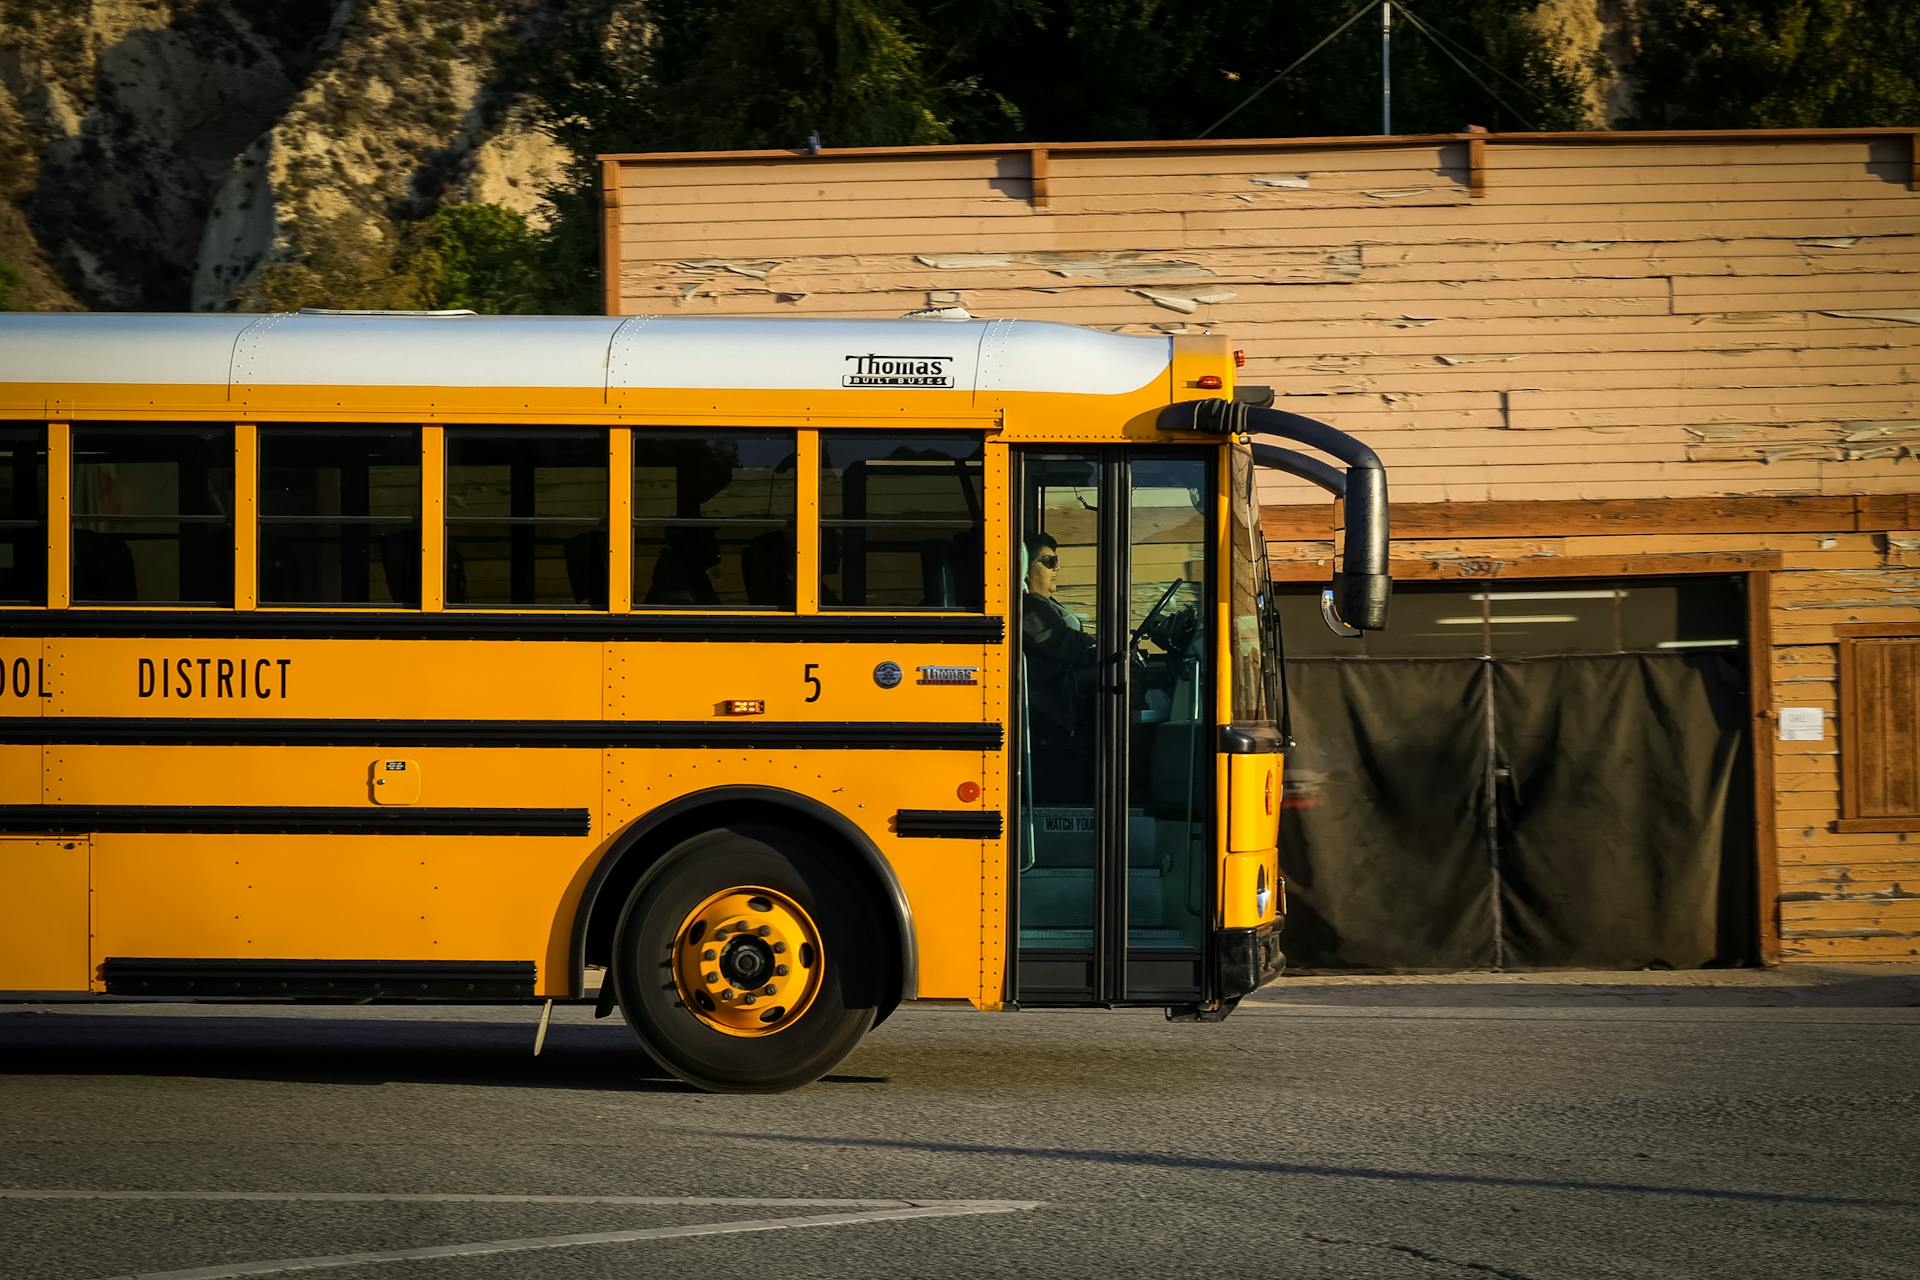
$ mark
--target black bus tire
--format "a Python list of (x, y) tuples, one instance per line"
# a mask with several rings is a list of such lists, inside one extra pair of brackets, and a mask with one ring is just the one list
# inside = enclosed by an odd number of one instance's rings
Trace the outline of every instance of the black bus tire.
[(778, 1092), (809, 1084), (835, 1067), (874, 1024), (878, 1010), (889, 997), (883, 935), (871, 893), (841, 860), (802, 833), (769, 826), (744, 825), (699, 834), (670, 851), (629, 902), (615, 942), (615, 977), (622, 1012), (651, 1057), (665, 1070), (704, 1091), (731, 1093)]

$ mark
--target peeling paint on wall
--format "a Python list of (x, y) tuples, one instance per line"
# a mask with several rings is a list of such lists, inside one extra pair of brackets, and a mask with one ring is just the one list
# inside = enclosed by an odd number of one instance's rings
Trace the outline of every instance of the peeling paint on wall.
[(942, 270), (992, 269), (1021, 265), (1042, 267), (1062, 277), (1078, 277), (1115, 284), (1141, 284), (1161, 280), (1215, 276), (1215, 271), (1192, 261), (1150, 255), (1140, 251), (1082, 253), (1058, 251), (1035, 251), (1031, 252), (916, 254), (913, 259), (921, 265)]
[(1191, 314), (1197, 310), (1199, 305), (1225, 302), (1237, 297), (1237, 291), (1227, 286), (1203, 286), (1198, 288), (1180, 289), (1134, 289), (1134, 293), (1160, 306), (1185, 314)]
[(1860, 236), (1843, 236), (1839, 237), (1812, 237), (1795, 240), (1795, 244), (1801, 248), (1816, 249), (1845, 249), (1854, 247), (1860, 240)]
[(1901, 308), (1897, 309), (1823, 310), (1819, 314), (1836, 318), (1881, 320), (1899, 323), (1920, 325), (1920, 308)]
[(763, 279), (774, 269), (781, 265), (780, 260), (760, 260), (738, 261), (719, 259), (680, 260), (673, 265), (682, 270), (710, 274), (725, 271), (756, 279)]
[(1851, 424), (1841, 438), (1848, 442), (1853, 442), (1890, 437), (1920, 436), (1920, 420), (1886, 420)]
[(1309, 174), (1300, 174), (1291, 176), (1256, 176), (1249, 179), (1252, 184), (1263, 187), (1297, 189), (1308, 189), (1310, 185)]
[(1514, 362), (1524, 357), (1517, 354), (1498, 355), (1490, 354), (1473, 354), (1461, 355), (1439, 354), (1434, 357), (1437, 363), (1451, 366)]
[(1557, 251), (1573, 253), (1599, 252), (1613, 247), (1615, 241), (1571, 241), (1567, 242), (1558, 242), (1553, 246)]

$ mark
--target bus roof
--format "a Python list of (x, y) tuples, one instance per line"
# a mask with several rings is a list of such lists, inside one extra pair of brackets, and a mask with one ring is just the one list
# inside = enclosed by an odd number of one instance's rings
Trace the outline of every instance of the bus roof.
[(486, 316), (468, 313), (310, 312), (270, 314), (0, 313), (0, 384), (219, 386), (236, 393), (252, 387), (498, 387), (596, 389), (740, 389), (939, 388), (977, 392), (1130, 393), (1165, 375), (1173, 341), (1165, 336), (1128, 336), (1054, 323), (1011, 320)]

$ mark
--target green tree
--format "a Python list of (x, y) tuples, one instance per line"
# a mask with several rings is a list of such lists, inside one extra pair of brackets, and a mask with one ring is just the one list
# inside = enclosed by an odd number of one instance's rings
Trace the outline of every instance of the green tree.
[(293, 255), (263, 270), (252, 296), (242, 302), (262, 304), (273, 310), (297, 310), (303, 307), (351, 309), (405, 309), (414, 305), (412, 283), (397, 269), (398, 237), (364, 213), (352, 211), (308, 224), (295, 224)]
[(394, 267), (406, 283), (411, 305), (420, 309), (467, 309), (490, 314), (533, 314), (548, 309), (550, 294), (545, 284), (546, 241), (519, 212), (494, 204), (446, 205), (406, 231)]
[(22, 281), (22, 273), (11, 263), (0, 261), (0, 311), (8, 311), (16, 309), (14, 305), (14, 295)]
[(1920, 124), (1920, 0), (1643, 0), (1637, 54), (1627, 73), (1636, 94), (1629, 128), (1739, 128), (1892, 126)]

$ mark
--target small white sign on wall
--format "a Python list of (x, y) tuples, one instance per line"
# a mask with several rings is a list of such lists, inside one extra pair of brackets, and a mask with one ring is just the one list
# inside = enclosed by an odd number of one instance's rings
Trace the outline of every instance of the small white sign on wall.
[(1781, 741), (1824, 741), (1824, 710), (1819, 707), (1782, 707), (1779, 713), (1779, 737)]

